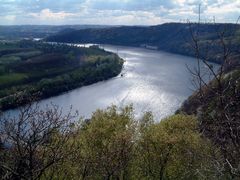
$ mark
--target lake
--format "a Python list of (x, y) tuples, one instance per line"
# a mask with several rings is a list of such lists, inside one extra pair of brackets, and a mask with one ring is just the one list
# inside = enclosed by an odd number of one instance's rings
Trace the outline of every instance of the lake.
[(105, 108), (111, 105), (115, 105), (122, 107), (126, 105), (133, 104), (135, 113), (138, 118), (142, 116), (144, 112), (149, 111), (153, 113), (155, 121), (160, 121), (161, 119), (173, 114), (181, 105), (193, 92), (194, 88), (192, 84), (192, 77), (186, 66), (193, 68), (196, 66), (197, 62), (194, 58), (158, 51), (151, 50), (140, 48), (106, 45), (102, 46), (105, 50), (115, 52), (122, 58), (125, 60), (124, 67), (121, 74), (119, 76), (106, 81), (101, 82), (73, 90), (58, 96), (57, 96), (40, 101), (40, 106), (45, 106), (51, 103), (55, 104), (63, 108), (63, 111), (68, 111), (72, 105), (73, 110), (78, 110), (79, 114), (85, 118), (89, 118), (94, 111), (99, 108)]

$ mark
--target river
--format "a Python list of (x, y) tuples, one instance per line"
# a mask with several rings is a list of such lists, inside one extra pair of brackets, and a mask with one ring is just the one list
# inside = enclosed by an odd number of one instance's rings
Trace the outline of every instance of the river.
[(172, 115), (193, 92), (192, 77), (186, 66), (187, 66), (193, 69), (197, 63), (194, 58), (158, 51), (151, 50), (140, 48), (105, 45), (103, 47), (106, 51), (111, 51), (116, 53), (125, 60), (124, 67), (121, 74), (117, 77), (88, 86), (82, 87), (54, 97), (43, 100), (39, 103), (42, 107), (52, 103), (57, 105), (63, 108), (63, 111), (68, 111), (72, 105), (73, 110), (77, 110), (82, 117), (89, 118), (94, 111), (99, 108), (105, 108), (111, 105), (115, 105), (122, 107), (126, 105), (133, 104), (135, 114), (137, 118), (142, 116), (144, 112), (149, 111), (153, 113), (155, 121), (159, 121), (167, 116)]

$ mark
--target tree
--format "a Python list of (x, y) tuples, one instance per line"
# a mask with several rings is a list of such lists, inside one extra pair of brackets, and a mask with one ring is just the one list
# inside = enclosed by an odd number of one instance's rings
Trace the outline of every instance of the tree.
[[(198, 117), (200, 131), (214, 143), (221, 151), (223, 156), (221, 162), (213, 162), (217, 168), (215, 169), (222, 175), (228, 176), (231, 178), (240, 178), (240, 140), (239, 136), (240, 132), (240, 93), (239, 78), (240, 80), (239, 71), (239, 56), (232, 52), (233, 46), (231, 42), (237, 40), (237, 30), (225, 28), (223, 29), (216, 29), (215, 33), (217, 38), (208, 42), (208, 46), (204, 48), (201, 45), (201, 37), (202, 35), (199, 29), (200, 23), (196, 25), (189, 22), (189, 26), (192, 43), (190, 43), (195, 53), (197, 60), (197, 68), (193, 69), (189, 69), (194, 78), (194, 83), (198, 90), (193, 97), (184, 105), (188, 107), (192, 105), (193, 108)], [(209, 50), (213, 48), (218, 49), (218, 57), (221, 61), (220, 67), (218, 71), (215, 71), (213, 67), (208, 61), (216, 55), (209, 52)], [(212, 78), (209, 84), (205, 77), (207, 72)], [(205, 68), (205, 70), (202, 69), (202, 64)], [(238, 29), (237, 22), (235, 28)], [(218, 27), (214, 23), (213, 26)], [(197, 28), (192, 27), (197, 25)]]
[(161, 121), (160, 123), (151, 123), (144, 127), (141, 131), (140, 139), (138, 141), (136, 160), (134, 164), (135, 168), (135, 178), (138, 179), (199, 179), (206, 179), (210, 177), (213, 178), (214, 176), (210, 170), (211, 168), (209, 163), (208, 158), (212, 149), (211, 145), (207, 140), (202, 138), (200, 133), (196, 130), (197, 126), (197, 120), (192, 116), (177, 115)]
[[(0, 174), (2, 179), (40, 179), (46, 175), (46, 171), (51, 167), (61, 162), (66, 156), (64, 149), (64, 145), (68, 140), (71, 134), (71, 121), (75, 116), (71, 112), (66, 115), (63, 115), (60, 109), (56, 106), (47, 107), (45, 110), (41, 110), (37, 105), (28, 105), (20, 110), (18, 117), (2, 117), (0, 127), (0, 136), (5, 148), (0, 150), (0, 158), (1, 156), (0, 169), (4, 172)], [(48, 174), (48, 179), (54, 173), (53, 171), (52, 174)]]
[[(71, 179), (124, 179), (128, 176), (130, 163), (133, 157), (132, 155), (135, 142), (136, 123), (133, 117), (133, 111), (131, 106), (126, 107), (122, 109), (113, 106), (103, 110), (97, 110), (92, 116), (89, 120), (85, 120), (81, 122), (76, 131), (73, 139), (74, 145), (72, 149), (73, 153), (73, 156), (70, 156), (68, 162), (62, 168), (62, 172), (69, 172), (68, 177), (71, 177)], [(61, 173), (60, 173), (57, 178), (65, 176)]]

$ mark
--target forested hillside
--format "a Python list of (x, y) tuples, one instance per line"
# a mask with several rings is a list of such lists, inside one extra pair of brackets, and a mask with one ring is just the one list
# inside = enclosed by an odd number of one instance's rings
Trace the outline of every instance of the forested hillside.
[(67, 32), (64, 30), (76, 30), (92, 28), (105, 28), (109, 26), (99, 25), (54, 25), (19, 25), (1, 26), (0, 24), (0, 39), (10, 39), (15, 40), (13, 39), (32, 38), (44, 38), (50, 35), (53, 35), (59, 32)]
[[(216, 41), (223, 31), (226, 39), (231, 45), (231, 51), (237, 54), (239, 53), (240, 41), (240, 26), (233, 24), (194, 24), (169, 23), (161, 25), (147, 27), (131, 26), (126, 26), (109, 28), (97, 29), (93, 29), (77, 30), (69, 32), (63, 32), (47, 38), (47, 41), (60, 42), (83, 43), (89, 43), (112, 44), (116, 45), (137, 46), (156, 46), (160, 50), (191, 56), (195, 56), (191, 43), (192, 43), (191, 34), (198, 32), (198, 37), (201, 42), (199, 44), (201, 48), (202, 52), (201, 56), (206, 56), (206, 52), (214, 56), (208, 60), (220, 63), (221, 59), (220, 55), (222, 50), (217, 44), (213, 44), (212, 41)], [(239, 38), (233, 38), (237, 36)]]
[[(196, 116), (198, 121), (198, 129), (202, 136), (208, 139), (218, 148), (219, 152), (222, 156), (222, 163), (216, 162), (220, 172), (223, 168), (224, 170), (223, 174), (230, 171), (230, 177), (225, 177), (222, 179), (239, 179), (240, 175), (240, 155), (239, 151), (240, 139), (239, 140), (240, 128), (240, 84), (239, 86), (240, 77), (239, 56), (238, 45), (234, 48), (234, 43), (239, 42), (239, 34), (236, 34), (230, 38), (227, 34), (227, 30), (223, 29), (220, 33), (216, 32), (216, 35), (220, 34), (213, 45), (212, 42), (208, 45), (220, 53), (216, 54), (222, 59), (218, 71), (214, 71), (208, 60), (216, 55), (213, 53), (206, 53), (205, 59), (200, 59), (201, 57), (200, 52), (207, 52), (207, 49), (202, 48), (201, 43), (201, 36), (199, 40), (198, 34), (196, 34), (191, 36), (194, 43), (193, 48), (197, 59), (198, 65), (195, 69), (188, 69), (192, 76), (193, 83), (197, 89), (193, 95), (188, 98), (177, 113), (182, 113)], [(206, 82), (204, 79), (206, 72), (210, 72), (212, 77), (210, 82)], [(204, 63), (205, 71), (200, 68), (200, 63)]]

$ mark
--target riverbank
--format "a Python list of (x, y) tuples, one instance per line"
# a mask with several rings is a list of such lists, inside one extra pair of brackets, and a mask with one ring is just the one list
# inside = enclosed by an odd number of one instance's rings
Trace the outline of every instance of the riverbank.
[[(142, 116), (143, 112), (150, 111), (154, 114), (154, 121), (158, 121), (168, 116), (172, 115), (193, 92), (193, 88), (191, 82), (191, 75), (187, 69), (186, 64), (191, 68), (194, 68), (197, 62), (195, 59), (188, 57), (175, 54), (166, 53), (162, 51), (157, 51), (140, 48), (129, 47), (108, 45), (104, 45), (104, 49), (109, 52), (118, 53), (119, 57), (125, 60), (123, 69), (121, 73), (123, 77), (119, 75), (106, 81), (103, 81), (79, 88), (74, 89), (63, 94), (42, 100), (37, 104), (44, 109), (48, 104), (53, 104), (63, 109), (63, 113), (68, 113), (69, 108), (72, 107), (74, 111), (78, 111), (80, 115), (86, 118), (90, 118), (93, 112), (97, 109), (103, 109), (113, 104), (119, 107), (123, 107), (132, 103), (135, 109), (134, 113), (138, 119)], [(12, 111), (8, 113), (12, 113), (17, 114), (17, 111)], [(213, 64), (214, 68), (217, 65)]]
[(219, 33), (223, 33), (226, 40), (225, 44), (230, 51), (231, 49), (231, 53), (237, 57), (232, 57), (231, 61), (238, 63), (239, 55), (238, 50), (240, 45), (239, 41), (235, 40), (235, 36), (239, 36), (240, 26), (236, 24), (207, 24), (173, 23), (166, 23), (161, 25), (151, 26), (127, 26), (113, 27), (101, 29), (87, 29), (67, 31), (63, 31), (51, 36), (47, 37), (46, 40), (51, 42), (78, 43), (87, 43), (108, 44), (125, 46), (144, 47), (152, 49), (156, 49), (172, 53), (190, 56), (191, 57), (196, 57), (194, 46), (193, 38), (198, 39), (199, 49), (199, 57), (215, 63), (221, 64), (223, 61), (222, 49), (223, 44), (219, 43)]
[(67, 45), (49, 44), (39, 42), (25, 41), (5, 44), (1, 44), (0, 55), (0, 66), (2, 70), (0, 74), (0, 110), (4, 111), (5, 110), (15, 108), (33, 101), (48, 98), (66, 92), (75, 88), (85, 86), (117, 76), (121, 72), (123, 64), (123, 60), (113, 53), (108, 52), (95, 46), (87, 48), (81, 47), (76, 47)]

